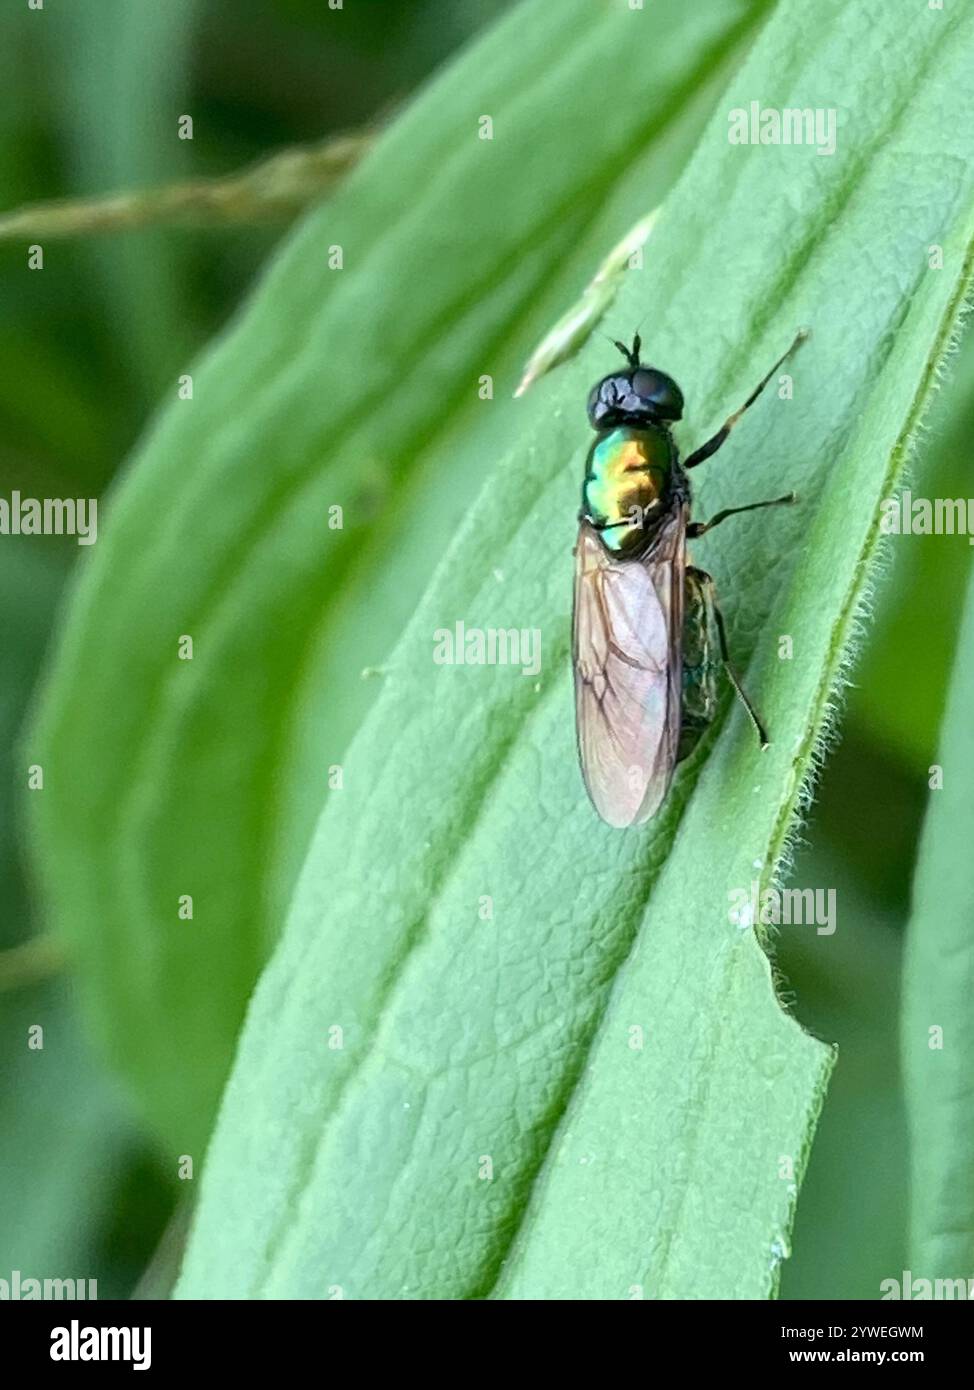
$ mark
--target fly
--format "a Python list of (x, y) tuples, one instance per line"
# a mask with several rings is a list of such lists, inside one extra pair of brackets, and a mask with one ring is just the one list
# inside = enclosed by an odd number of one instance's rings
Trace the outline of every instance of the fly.
[(686, 544), (735, 514), (795, 502), (794, 494), (720, 511), (707, 522), (691, 522), (689, 471), (716, 453), (780, 367), (808, 336), (803, 329), (745, 402), (708, 441), (681, 463), (670, 425), (683, 417), (684, 395), (671, 376), (640, 361), (640, 336), (635, 335), (631, 349), (617, 342), (629, 366), (598, 381), (588, 397), (588, 418), (597, 434), (587, 457), (576, 548), (573, 631), (577, 739), (582, 774), (589, 796), (602, 819), (618, 828), (640, 823), (654, 815), (665, 798), (677, 763), (689, 755), (715, 715), (720, 668), (726, 672), (764, 747), (769, 743), (765, 729), (730, 660), (724, 623), (710, 574), (687, 563)]

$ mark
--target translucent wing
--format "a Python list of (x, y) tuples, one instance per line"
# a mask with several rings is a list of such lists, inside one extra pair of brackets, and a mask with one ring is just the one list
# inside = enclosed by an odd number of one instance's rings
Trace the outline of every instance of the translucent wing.
[(603, 820), (619, 828), (644, 821), (655, 813), (666, 794), (676, 761), (681, 725), (681, 640), (683, 624), (686, 509), (681, 505), (661, 527), (649, 552), (639, 559), (617, 559), (607, 552), (594, 528), (583, 520), (577, 541), (573, 631), (577, 736), (581, 770), (590, 798)]

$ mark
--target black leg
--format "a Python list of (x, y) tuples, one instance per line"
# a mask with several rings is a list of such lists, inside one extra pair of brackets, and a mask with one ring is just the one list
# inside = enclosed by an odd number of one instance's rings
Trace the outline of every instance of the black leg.
[(691, 469), (713, 455), (724, 443), (735, 426), (743, 415), (758, 398), (777, 371), (807, 338), (808, 330), (802, 329), (797, 334), (792, 344), (761, 381), (740, 409), (733, 413), (715, 435), (693, 453), (689, 457), (683, 464), (684, 469)]
[(694, 567), (694, 571), (709, 593), (710, 602), (714, 615), (723, 665), (736, 694), (743, 705), (756, 731), (762, 750), (768, 746), (769, 740), (763, 723), (743, 688), (738, 674), (730, 658), (724, 621), (716, 596), (716, 591), (713, 579), (708, 573)]
[(797, 499), (793, 492), (779, 498), (770, 500), (722, 510), (707, 522), (693, 522), (688, 525), (686, 534), (689, 539), (700, 537), (729, 517), (733, 515), (773, 506), (794, 503)]

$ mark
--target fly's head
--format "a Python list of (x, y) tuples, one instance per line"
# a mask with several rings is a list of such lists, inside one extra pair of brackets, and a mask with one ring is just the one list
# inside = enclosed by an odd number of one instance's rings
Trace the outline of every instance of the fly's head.
[(642, 364), (639, 359), (641, 341), (637, 333), (631, 349), (620, 342), (615, 344), (627, 359), (628, 369), (609, 374), (594, 386), (589, 395), (587, 407), (588, 418), (593, 428), (603, 430), (619, 424), (639, 425), (668, 424), (682, 417), (684, 402), (682, 391), (673, 378), (658, 369)]

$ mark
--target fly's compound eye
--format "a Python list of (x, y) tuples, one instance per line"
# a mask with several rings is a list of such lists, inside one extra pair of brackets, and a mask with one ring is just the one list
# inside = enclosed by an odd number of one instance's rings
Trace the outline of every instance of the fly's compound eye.
[(672, 377), (656, 369), (640, 367), (632, 374), (632, 390), (644, 409), (648, 410), (660, 419), (679, 420), (683, 415), (684, 401), (682, 392)]
[(650, 398), (656, 390), (659, 376), (657, 372), (647, 369), (639, 369), (633, 374), (632, 385), (634, 392), (641, 397)]

